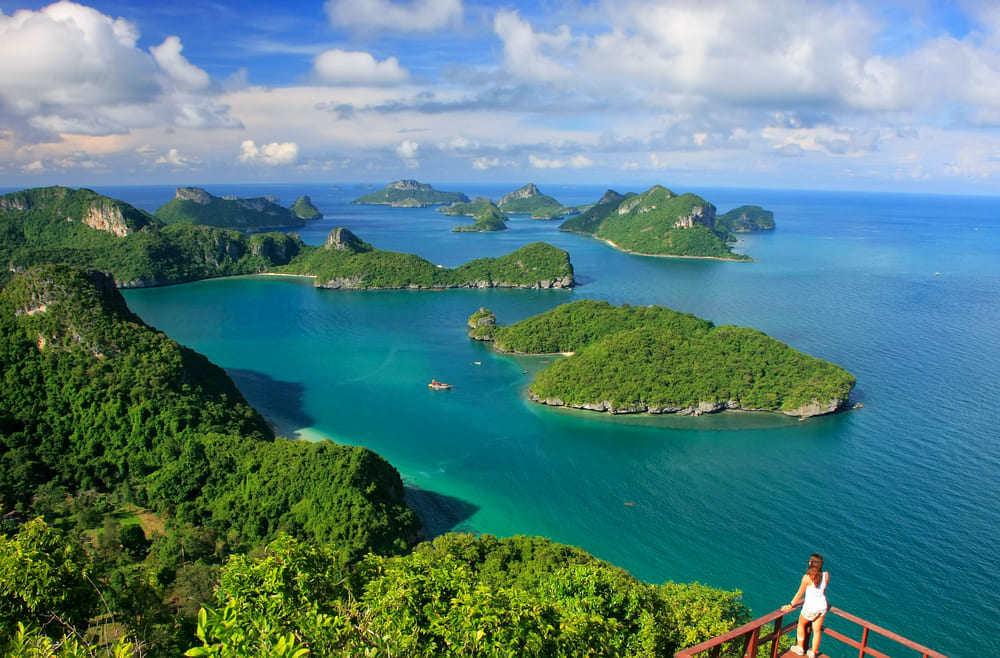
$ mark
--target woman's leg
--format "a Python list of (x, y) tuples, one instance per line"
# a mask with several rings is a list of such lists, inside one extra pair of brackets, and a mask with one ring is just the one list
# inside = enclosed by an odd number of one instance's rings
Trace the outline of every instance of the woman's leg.
[(825, 615), (821, 615), (812, 622), (812, 650), (815, 655), (819, 655), (819, 648), (821, 637), (823, 622)]
[(806, 627), (809, 622), (801, 613), (798, 619), (797, 634), (797, 644), (801, 649), (805, 649), (804, 645), (806, 633)]

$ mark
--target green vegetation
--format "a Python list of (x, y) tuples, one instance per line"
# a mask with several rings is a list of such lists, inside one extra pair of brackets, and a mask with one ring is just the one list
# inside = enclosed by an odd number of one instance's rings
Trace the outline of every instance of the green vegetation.
[(306, 247), (288, 266), (273, 268), (278, 272), (315, 276), (317, 287), (372, 289), (482, 287), (568, 287), (572, 285), (573, 270), (567, 252), (542, 242), (530, 244), (500, 258), (486, 258), (475, 260), (453, 269), (438, 267), (417, 255), (378, 250), (359, 239), (346, 229), (340, 228), (333, 231), (324, 247)]
[(81, 267), (90, 267), (112, 272), (119, 285), (127, 287), (166, 285), (220, 276), (256, 273), (286, 262), (304, 246), (299, 238), (281, 233), (266, 233), (249, 236), (239, 231), (182, 223), (166, 226), (150, 215), (127, 204), (99, 195), (91, 190), (55, 187), (28, 190), (0, 196), (0, 260), (14, 269), (22, 269), (43, 263), (58, 263)]
[(224, 198), (215, 196), (200, 188), (178, 187), (176, 197), (162, 206), (155, 213), (157, 218), (167, 225), (186, 222), (200, 225), (234, 229), (251, 232), (270, 229), (298, 227), (304, 225), (303, 216), (279, 205), (270, 198), (263, 197), (248, 199)]
[(306, 195), (298, 198), (295, 203), (291, 206), (290, 210), (298, 217), (307, 220), (313, 220), (320, 219), (324, 216), (313, 204), (309, 196)]
[(600, 202), (580, 215), (566, 220), (559, 229), (587, 234), (606, 240), (623, 250), (641, 254), (715, 258), (733, 260), (751, 260), (748, 256), (733, 253), (725, 241), (730, 235), (728, 228), (720, 233), (715, 229), (715, 207), (700, 197), (690, 193), (678, 195), (661, 186), (655, 186), (640, 195), (623, 195), (609, 190)]
[[(564, 305), (512, 325), (491, 330), (496, 348), (502, 352), (533, 353), (574, 352), (573, 356), (557, 361), (538, 373), (528, 392), (534, 401), (621, 413), (638, 412), (700, 412), (732, 408), (783, 412), (794, 416), (830, 412), (845, 404), (856, 378), (836, 365), (808, 356), (755, 330), (732, 326), (715, 327), (712, 323), (662, 307), (615, 307), (605, 302), (584, 300)], [(488, 330), (479, 338), (490, 339)]]
[(749, 620), (749, 612), (740, 602), (740, 592), (724, 592), (697, 585), (648, 585), (578, 549), (531, 537), (494, 538), (451, 533), (417, 547), (411, 555), (396, 557), (369, 556), (349, 575), (335, 568), (336, 555), (286, 539), (274, 541), (259, 559), (235, 558), (223, 569), (218, 607), (199, 616), (200, 646), (186, 655), (289, 655), (297, 649), (324, 656), (398, 655), (413, 656), (634, 656), (671, 655), (685, 642), (706, 639)]
[(575, 208), (564, 206), (552, 197), (541, 193), (535, 184), (528, 184), (523, 187), (507, 194), (502, 197), (497, 205), (504, 213), (515, 213), (530, 214), (533, 219), (555, 219), (576, 212)]
[(430, 184), (423, 184), (413, 180), (401, 180), (390, 184), (381, 190), (364, 195), (351, 202), (357, 204), (382, 204), (409, 207), (460, 202), (469, 202), (468, 197), (462, 193), (437, 191)]
[(754, 205), (744, 205), (716, 217), (715, 223), (717, 232), (730, 234), (744, 232), (763, 230), (771, 230), (775, 228), (773, 212)]
[(452, 230), (456, 232), (484, 232), (506, 230), (507, 217), (491, 200), (483, 197), (478, 197), (471, 202), (457, 202), (438, 210), (448, 215), (465, 215), (472, 216), (476, 222), (472, 225), (456, 226)]

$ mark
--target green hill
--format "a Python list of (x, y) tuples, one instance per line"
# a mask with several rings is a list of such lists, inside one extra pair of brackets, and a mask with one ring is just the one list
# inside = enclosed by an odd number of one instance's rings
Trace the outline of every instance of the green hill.
[(277, 272), (315, 276), (317, 287), (341, 289), (462, 288), (512, 287), (519, 288), (567, 288), (573, 285), (573, 269), (567, 252), (542, 242), (530, 244), (502, 257), (478, 259), (453, 269), (438, 267), (417, 255), (379, 250), (362, 241), (347, 229), (339, 228), (333, 230), (323, 247), (307, 247), (288, 265), (273, 269)]
[(309, 196), (306, 195), (298, 198), (295, 203), (291, 206), (290, 210), (299, 218), (307, 220), (315, 220), (320, 219), (324, 216), (313, 204)]
[(273, 197), (263, 197), (244, 199), (214, 196), (201, 188), (193, 187), (177, 187), (174, 198), (156, 210), (156, 217), (166, 224), (174, 224), (184, 222), (213, 227), (235, 229), (249, 232), (298, 227), (306, 225), (304, 219), (291, 210), (279, 205)]
[(483, 310), (477, 312), (472, 336), (481, 340), (494, 340), (498, 351), (534, 354), (572, 352), (573, 356), (555, 362), (537, 375), (529, 390), (531, 400), (544, 404), (618, 413), (701, 413), (732, 409), (779, 412), (800, 417), (829, 413), (845, 406), (856, 379), (838, 366), (806, 355), (756, 330), (732, 326), (716, 327), (710, 322), (661, 307), (614, 307), (607, 303), (581, 299), (506, 327), (482, 320)]
[(83, 268), (90, 267), (112, 272), (121, 287), (143, 287), (173, 284), (220, 276), (255, 273), (289, 261), (304, 245), (298, 237), (277, 233), (261, 233), (249, 236), (239, 231), (191, 224), (184, 222), (166, 226), (156, 218), (123, 202), (102, 196), (90, 190), (56, 187), (27, 190), (0, 196), (0, 261), (10, 268), (21, 269), (44, 263), (63, 263)]
[(506, 222), (508, 218), (491, 200), (483, 197), (478, 197), (470, 202), (457, 202), (439, 209), (443, 213), (449, 215), (455, 215), (472, 216), (476, 222), (472, 225), (455, 226), (452, 230), (456, 232), (486, 232), (503, 230), (507, 229)]
[(716, 229), (720, 234), (724, 232), (735, 233), (765, 230), (773, 230), (775, 226), (773, 212), (754, 205), (744, 205), (717, 216), (715, 221)]
[(715, 207), (699, 196), (689, 193), (678, 195), (661, 186), (655, 186), (641, 194), (622, 196), (610, 190), (601, 201), (580, 216), (568, 219), (559, 227), (564, 230), (588, 234), (607, 241), (622, 250), (638, 254), (713, 258), (733, 260), (749, 260), (748, 256), (733, 253), (725, 240), (728, 231), (722, 236), (715, 231)]
[(374, 204), (389, 205), (397, 207), (420, 207), (431, 205), (460, 202), (469, 202), (469, 198), (464, 194), (456, 192), (446, 192), (435, 190), (430, 184), (423, 184), (413, 180), (402, 180), (391, 183), (381, 190), (364, 195), (351, 202), (355, 204)]
[(533, 219), (555, 219), (576, 212), (575, 208), (565, 207), (554, 198), (540, 192), (535, 184), (530, 183), (505, 195), (498, 201), (497, 205), (504, 213), (517, 214), (530, 214)]

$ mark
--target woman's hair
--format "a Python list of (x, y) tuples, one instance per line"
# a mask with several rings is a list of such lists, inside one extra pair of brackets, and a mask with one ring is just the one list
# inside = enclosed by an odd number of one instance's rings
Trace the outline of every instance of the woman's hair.
[(823, 568), (824, 561), (823, 556), (817, 553), (814, 553), (809, 557), (808, 574), (815, 584), (819, 584)]

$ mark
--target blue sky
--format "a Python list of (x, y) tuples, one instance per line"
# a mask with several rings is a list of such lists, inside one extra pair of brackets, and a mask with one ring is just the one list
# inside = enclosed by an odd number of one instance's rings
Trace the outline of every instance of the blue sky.
[(0, 186), (289, 182), (384, 182), (411, 177), (425, 182), (588, 183), (636, 189), (655, 182), (676, 189), (719, 186), (997, 193), (1000, 176), (1000, 4), (995, 2), (760, 0), (548, 0), (497, 4), (456, 0), (211, 1), (50, 3), (0, 0)]

